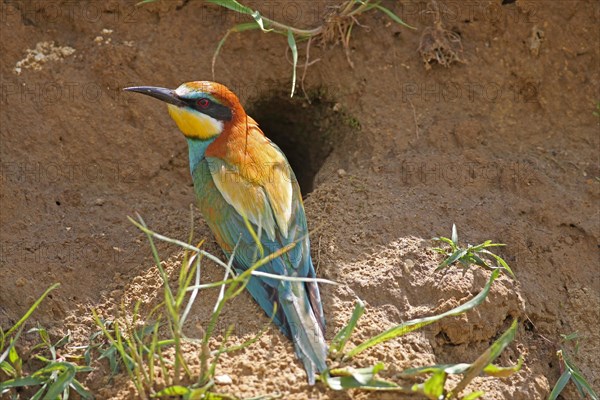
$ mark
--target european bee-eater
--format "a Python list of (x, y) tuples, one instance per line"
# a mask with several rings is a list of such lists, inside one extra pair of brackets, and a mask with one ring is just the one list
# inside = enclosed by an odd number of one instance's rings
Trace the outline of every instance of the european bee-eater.
[[(223, 85), (207, 81), (183, 83), (175, 90), (158, 87), (130, 87), (123, 90), (145, 94), (167, 103), (169, 114), (187, 139), (189, 150), (189, 162), (198, 206), (222, 250), (228, 258), (233, 254), (233, 267), (239, 272), (246, 270), (260, 258), (256, 241), (247, 227), (246, 221), (250, 222), (262, 245), (265, 256), (295, 242), (292, 249), (259, 268), (262, 271), (283, 276), (316, 278), (315, 270), (311, 259), (307, 225), (301, 194), (296, 178), (283, 152), (263, 134), (257, 123), (247, 114), (235, 94)], [(314, 384), (316, 374), (326, 369), (327, 346), (324, 339), (325, 321), (317, 282), (286, 281), (252, 275), (247, 287), (253, 297), (270, 316), (275, 302), (278, 308), (273, 320), (284, 334), (293, 340), (297, 355), (304, 364), (310, 384)]]

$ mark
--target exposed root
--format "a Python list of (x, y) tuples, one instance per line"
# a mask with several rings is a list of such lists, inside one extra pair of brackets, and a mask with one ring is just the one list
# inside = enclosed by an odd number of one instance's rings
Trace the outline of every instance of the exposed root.
[(434, 21), (433, 26), (425, 28), (421, 37), (420, 44), (418, 50), (424, 63), (425, 68), (428, 70), (432, 68), (431, 63), (435, 61), (442, 66), (447, 67), (456, 62), (465, 63), (465, 60), (462, 58), (463, 48), (460, 36), (455, 32), (446, 29), (443, 25), (439, 7), (436, 1), (432, 0), (430, 4), (432, 5), (432, 11), (428, 11), (434, 15)]

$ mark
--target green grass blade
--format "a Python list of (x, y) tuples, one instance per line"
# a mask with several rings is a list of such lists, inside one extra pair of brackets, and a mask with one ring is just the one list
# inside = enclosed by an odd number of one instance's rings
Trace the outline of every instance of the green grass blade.
[(61, 338), (54, 346), (56, 348), (60, 348), (64, 346), (68, 343), (70, 342), (70, 333), (68, 333), (68, 334)]
[(32, 400), (40, 400), (42, 397), (47, 387), (47, 384), (44, 384), (35, 394), (31, 399)]
[(296, 72), (298, 57), (298, 53), (296, 43), (293, 32), (292, 31), (288, 29), (287, 34), (287, 36), (288, 44), (292, 52), (293, 60), (293, 67), (292, 84), (292, 88), (290, 97), (293, 97), (295, 91), (296, 81)]
[(468, 255), (469, 261), (469, 263), (477, 265), (488, 269), (492, 269), (493, 270), (495, 268), (490, 267), (485, 261), (476, 254), (470, 254)]
[(400, 390), (404, 391), (407, 390), (393, 383), (384, 380), (372, 379), (364, 383), (358, 382), (353, 376), (344, 376), (342, 377), (331, 377), (326, 379), (326, 384), (333, 390), (338, 390), (357, 389), (378, 391), (387, 390)]
[(254, 29), (258, 29), (261, 27), (255, 22), (250, 22), (248, 23), (243, 23), (236, 25), (227, 31), (223, 37), (219, 42), (213, 54), (211, 65), (212, 76), (215, 80), (215, 69), (216, 61), (222, 47), (231, 33), (237, 32), (241, 32)]
[(440, 364), (431, 366), (427, 366), (414, 368), (410, 368), (402, 371), (401, 376), (404, 377), (411, 377), (422, 374), (430, 373), (434, 373), (438, 371), (443, 371), (448, 374), (461, 374), (465, 372), (470, 366), (470, 364), (464, 363), (460, 363), (458, 364)]
[(477, 392), (473, 392), (463, 397), (461, 400), (474, 400), (479, 398), (485, 394), (485, 392), (483, 391), (475, 391)]
[(253, 337), (249, 339), (238, 345), (231, 346), (217, 351), (219, 353), (227, 353), (240, 350), (245, 348), (253, 344), (259, 340), (267, 331), (270, 328), (277, 311), (277, 304), (276, 301), (273, 305), (273, 310), (270, 319), (263, 327), (260, 332)]
[(579, 371), (571, 369), (571, 378), (581, 394), (584, 396), (586, 391), (593, 400), (598, 400), (598, 396), (591, 386), (579, 372)]
[(17, 376), (17, 372), (14, 367), (9, 364), (9, 363), (5, 361), (1, 363), (0, 364), (0, 370), (1, 370), (8, 376), (13, 378)]
[(516, 278), (512, 270), (504, 260), (499, 256), (487, 250), (483, 249), (482, 252), (489, 255), (495, 259), (501, 266), (503, 268), (504, 268), (513, 279), (517, 279)]
[(454, 252), (457, 248), (456, 245), (451, 239), (444, 237), (436, 237), (431, 240), (438, 241), (442, 241), (450, 245)]
[(205, 0), (209, 3), (212, 3), (231, 10), (239, 13), (244, 14), (251, 15), (254, 11), (251, 9), (234, 0)]
[(336, 334), (329, 349), (332, 354), (342, 353), (345, 346), (355, 328), (360, 317), (364, 314), (365, 306), (362, 300), (358, 299), (355, 304), (355, 307), (351, 317), (347, 324)]
[(156, 398), (168, 396), (184, 396), (189, 394), (191, 390), (191, 389), (188, 388), (183, 386), (178, 385), (174, 385), (166, 388), (158, 392), (152, 396), (152, 397)]
[(490, 376), (505, 378), (520, 370), (522, 366), (525, 358), (521, 355), (515, 365), (508, 367), (503, 367), (492, 364), (490, 364), (484, 368), (483, 372), (487, 375)]
[(487, 240), (483, 245), (484, 248), (493, 247), (501, 247), (506, 246), (506, 244), (500, 243), (492, 243), (492, 241), (491, 240)]
[(429, 378), (422, 384), (417, 384), (413, 385), (412, 390), (416, 392), (422, 393), (426, 396), (431, 399), (443, 399), (445, 383), (446, 383), (447, 375), (443, 370), (438, 370)]
[[(57, 377), (55, 382), (49, 387), (44, 398), (45, 399), (51, 400), (55, 399), (69, 387), (72, 382), (74, 378), (76, 373), (75, 369), (73, 365), (68, 363), (60, 363), (60, 368), (62, 371)], [(57, 368), (59, 367), (57, 364)]]
[(548, 400), (556, 400), (570, 379), (571, 377), (571, 372), (568, 368), (559, 378), (557, 381), (548, 398)]
[(174, 297), (169, 285), (169, 280), (167, 275), (162, 266), (158, 251), (152, 239), (153, 235), (148, 229), (142, 217), (138, 213), (139, 224), (135, 223), (130, 217), (127, 218), (139, 227), (142, 227), (146, 230), (143, 230), (146, 234), (148, 238), (154, 261), (158, 269), (164, 284), (165, 291), (165, 300), (168, 304), (172, 304), (174, 301)]
[(93, 395), (87, 390), (85, 388), (78, 380), (74, 379), (70, 386), (85, 400), (94, 398), (93, 397)]
[(492, 272), (489, 280), (482, 291), (470, 300), (460, 306), (438, 315), (413, 320), (403, 323), (384, 332), (360, 344), (348, 352), (344, 357), (345, 360), (349, 359), (361, 352), (380, 343), (387, 341), (406, 334), (448, 316), (454, 316), (459, 315), (481, 304), (487, 296), (492, 284), (499, 274), (499, 269)]
[(450, 265), (459, 260), (467, 254), (468, 250), (466, 249), (457, 249), (453, 254), (442, 262), (442, 263), (434, 270), (437, 271), (445, 267)]
[[(245, 225), (254, 241), (257, 246), (259, 253), (260, 251), (261, 258), (264, 257), (264, 249), (261, 240), (259, 236), (254, 229), (254, 228), (248, 218), (244, 215), (242, 215)], [(258, 227), (260, 233), (262, 231), (260, 221), (259, 220), (259, 225)], [(224, 267), (227, 269), (227, 266)]]
[(337, 282), (322, 278), (307, 278), (287, 276), (273, 274), (262, 271), (252, 271), (251, 275), (258, 276), (267, 277), (273, 279), (282, 281), (301, 282), (311, 282), (327, 284), (338, 285)]
[(176, 245), (185, 249), (194, 251), (201, 254), (222, 267), (226, 268), (226, 264), (222, 260), (215, 256), (207, 252), (189, 244), (183, 241), (178, 240), (169, 238), (163, 235), (161, 235), (151, 230), (144, 225), (146, 224), (141, 224), (132, 218), (128, 216), (128, 220), (143, 232), (159, 240)]
[(508, 330), (497, 340), (481, 355), (477, 359), (465, 372), (464, 376), (460, 382), (455, 387), (451, 392), (457, 395), (476, 377), (490, 364), (495, 360), (512, 340), (514, 340), (516, 333), (519, 320), (515, 319)]
[(7, 389), (12, 388), (41, 385), (46, 381), (43, 377), (37, 377), (29, 376), (27, 377), (18, 378), (14, 379), (10, 379), (0, 383), (0, 393)]
[(22, 360), (19, 355), (16, 349), (15, 345), (15, 341), (11, 340), (9, 347), (8, 359), (11, 364), (15, 366), (17, 370), (21, 370), (20, 369), (22, 365)]
[(274, 30), (272, 29), (265, 28), (265, 21), (259, 11), (256, 10), (251, 14), (255, 21), (263, 32), (270, 32)]
[(455, 246), (458, 246), (458, 238), (457, 229), (455, 224), (453, 224), (452, 227), (451, 239)]
[(563, 341), (569, 341), (581, 338), (578, 332), (573, 332), (573, 333), (566, 335), (562, 334), (559, 336), (561, 336)]
[(21, 319), (6, 332), (4, 336), (8, 337), (13, 332), (21, 326), (31, 315), (44, 299), (49, 293), (60, 286), (60, 283), (56, 283), (51, 286), (38, 298)]
[[(228, 278), (232, 269), (232, 265), (235, 258), (236, 252), (240, 242), (239, 238), (232, 251), (228, 261), (223, 280), (225, 282)], [(225, 285), (220, 287), (219, 294), (214, 307), (213, 313), (217, 311), (221, 303), (225, 301)]]
[[(194, 289), (193, 289), (187, 304), (182, 315), (180, 319), (180, 324), (182, 327), (185, 322), (197, 295), (199, 290), (201, 269), (200, 271), (200, 255), (196, 254), (188, 261), (190, 265), (194, 262), (194, 268), (196, 269)], [(185, 292), (190, 288), (186, 288)]]
[(358, 388), (365, 390), (407, 390), (394, 383), (382, 380), (375, 379), (375, 375), (384, 368), (384, 364), (380, 362), (371, 367), (355, 369), (350, 367), (332, 370), (321, 375), (321, 379), (333, 390), (344, 390)]

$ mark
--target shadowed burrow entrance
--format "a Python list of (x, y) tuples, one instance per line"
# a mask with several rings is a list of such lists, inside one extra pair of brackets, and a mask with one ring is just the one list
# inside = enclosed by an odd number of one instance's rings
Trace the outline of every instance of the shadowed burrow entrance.
[(314, 179), (328, 156), (334, 148), (334, 138), (344, 125), (342, 113), (334, 111), (334, 102), (317, 98), (310, 104), (303, 98), (298, 95), (291, 99), (288, 94), (283, 93), (264, 97), (256, 101), (250, 101), (248, 107), (248, 114), (258, 122), (265, 135), (280, 147), (285, 154), (297, 178), (303, 197), (314, 189)]

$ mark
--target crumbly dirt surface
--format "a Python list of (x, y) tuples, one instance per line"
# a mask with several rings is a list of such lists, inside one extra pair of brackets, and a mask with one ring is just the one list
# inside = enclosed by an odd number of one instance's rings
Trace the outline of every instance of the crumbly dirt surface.
[[(382, 376), (396, 380), (403, 369), (433, 363), (471, 362), (518, 317), (518, 336), (497, 361), (506, 366), (525, 355), (523, 370), (507, 379), (476, 378), (473, 385), (486, 391), (485, 399), (544, 399), (561, 373), (555, 352), (561, 335), (577, 331), (582, 336), (575, 362), (594, 388), (600, 391), (599, 175), (599, 117), (593, 113), (600, 96), (598, 29), (599, 3), (592, 1), (438, 2), (445, 28), (461, 39), (463, 63), (425, 68), (418, 51), (423, 30), (435, 22), (426, 1), (382, 2), (417, 29), (413, 31), (391, 22), (382, 12), (362, 16), (352, 32), (349, 54), (355, 68), (350, 68), (342, 47), (311, 47), (311, 58), (321, 60), (309, 68), (304, 84), (313, 101), (309, 104), (298, 89), (295, 101), (287, 98), (292, 76), (284, 37), (252, 31), (230, 36), (217, 62), (215, 79), (232, 88), (264, 127), (272, 127), (308, 191), (305, 201), (317, 274), (343, 284), (321, 287), (330, 340), (349, 317), (357, 296), (366, 302), (368, 308), (352, 340), (353, 344), (405, 320), (443, 312), (469, 299), (482, 288), (490, 273), (484, 270), (433, 272), (441, 258), (432, 251), (431, 237), (449, 234), (454, 222), (464, 243), (478, 243), (487, 239), (508, 244), (499, 251), (517, 274), (517, 282), (503, 276), (495, 283), (486, 302), (462, 317), (450, 318), (361, 354), (354, 362), (361, 367), (380, 359), (387, 366)], [(108, 318), (116, 316), (122, 302), (129, 311), (138, 299), (147, 311), (161, 299), (161, 284), (145, 237), (125, 218), (140, 213), (152, 229), (171, 237), (187, 239), (193, 196), (185, 141), (159, 102), (119, 91), (127, 85), (178, 86), (181, 82), (211, 79), (211, 57), (216, 45), (230, 25), (247, 20), (198, 1), (164, 1), (135, 8), (134, 1), (6, 1), (1, 2), (0, 224), (0, 324), (4, 330), (13, 325), (41, 293), (54, 282), (62, 283), (31, 317), (57, 336), (71, 330), (75, 344), (85, 345), (94, 327), (91, 308)], [(232, 382), (217, 389), (240, 396), (280, 393), (287, 399), (398, 398), (389, 394), (331, 391), (320, 385), (309, 387), (289, 341), (272, 328), (253, 347), (223, 357), (216, 373), (230, 375)], [(218, 335), (233, 322), (233, 343), (254, 336), (269, 320), (245, 292), (227, 306)], [(303, 27), (314, 27), (332, 4), (303, 1), (255, 4), (265, 15)], [(97, 361), (95, 370), (81, 380), (99, 398), (129, 399), (137, 396), (125, 374), (111, 379), (104, 364)], [(199, 335), (198, 325), (206, 322), (217, 292), (205, 291), (192, 311), (188, 335)], [(14, 68), (36, 48), (74, 49), (16, 73)], [(181, 250), (173, 246), (158, 246), (168, 271), (175, 276), (182, 262)], [(220, 254), (201, 216), (195, 213), (196, 239), (206, 238), (205, 250)], [(203, 281), (217, 281), (223, 276), (218, 266), (206, 264)], [(197, 370), (197, 359), (192, 348), (187, 355)], [(562, 398), (576, 398), (570, 386)], [(299, 44), (302, 65), (305, 44)]]

